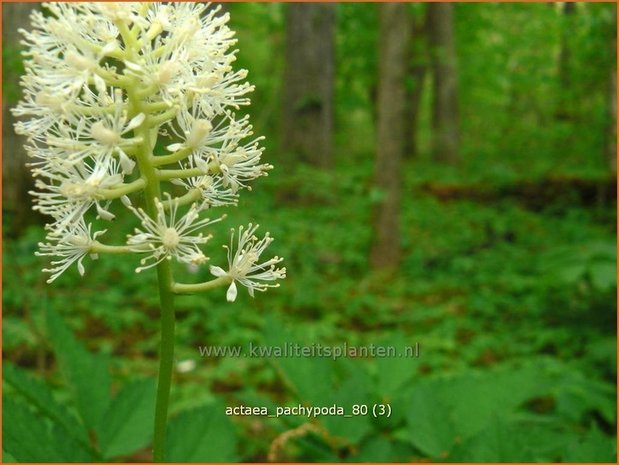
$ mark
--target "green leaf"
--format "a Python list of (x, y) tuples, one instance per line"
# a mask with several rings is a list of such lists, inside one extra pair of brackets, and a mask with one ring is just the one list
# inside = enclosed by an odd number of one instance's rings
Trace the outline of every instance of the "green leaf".
[(592, 283), (596, 289), (603, 290), (609, 289), (616, 285), (617, 280), (616, 267), (615, 263), (609, 262), (595, 262), (590, 265), (589, 271)]
[(382, 435), (377, 435), (365, 441), (360, 445), (358, 453), (353, 455), (347, 459), (347, 462), (352, 462), (356, 463), (361, 462), (371, 462), (375, 463), (386, 462), (407, 462), (414, 461), (414, 452), (410, 445), (397, 441), (390, 437)]
[[(411, 379), (417, 368), (418, 364), (418, 360), (408, 357), (380, 357), (375, 360), (377, 367), (377, 376), (378, 392), (388, 400), (397, 396), (402, 386)], [(403, 355), (406, 346), (412, 346), (411, 341), (407, 341), (401, 333), (397, 333), (394, 337), (385, 341), (383, 346), (392, 346)]]
[(593, 410), (597, 411), (605, 420), (612, 424), (616, 423), (616, 389), (615, 384), (593, 379), (581, 372), (576, 370), (564, 370), (562, 374), (564, 378), (556, 393), (557, 407), (557, 413), (574, 421), (580, 421), (584, 415)]
[[(458, 434), (462, 436), (472, 436), (484, 428), (498, 414), (505, 416), (516, 409), (520, 405), (527, 400), (540, 395), (549, 393), (556, 381), (553, 376), (545, 372), (543, 364), (532, 363), (517, 369), (499, 370), (488, 373), (469, 373), (455, 379), (446, 385), (446, 398), (449, 404), (454, 406), (453, 417)], [(518, 385), (518, 389), (513, 388)]]
[(354, 456), (355, 461), (374, 462), (387, 461), (389, 457), (392, 457), (392, 441), (384, 437), (379, 436), (377, 437), (373, 437), (362, 445), (358, 454)]
[[(295, 392), (297, 400), (302, 403), (308, 403), (313, 406), (322, 406), (330, 397), (333, 391), (333, 361), (325, 358), (318, 358), (298, 356), (272, 356), (271, 361), (290, 388)], [(304, 339), (297, 332), (285, 327), (278, 321), (272, 318), (267, 321), (265, 333), (265, 342), (268, 347), (284, 349), (292, 343), (305, 344)], [(322, 380), (317, 384), (316, 379)]]
[(567, 284), (574, 284), (581, 280), (586, 273), (586, 264), (581, 262), (576, 263), (564, 266), (559, 272), (558, 270), (558, 276)]
[(11, 364), (5, 363), (3, 366), (3, 379), (7, 383), (18, 393), (24, 397), (30, 404), (36, 408), (44, 415), (63, 428), (65, 432), (71, 435), (88, 448), (89, 447), (87, 431), (69, 412), (65, 407), (57, 402), (54, 398), (51, 389), (43, 382), (35, 378), (30, 376), (24, 371)]
[(334, 404), (338, 406), (344, 407), (347, 414), (351, 414), (353, 405), (367, 405), (369, 410), (368, 415), (363, 415), (350, 417), (346, 417), (337, 415), (333, 416), (325, 416), (320, 418), (333, 437), (342, 437), (352, 444), (357, 444), (372, 429), (369, 421), (372, 407), (369, 402), (369, 396), (367, 387), (371, 384), (369, 378), (365, 371), (357, 364), (349, 363), (347, 368), (346, 379), (341, 386), (332, 393), (330, 397), (323, 399), (322, 403), (317, 405), (328, 406)]
[(553, 367), (541, 362), (531, 363), (517, 369), (505, 369), (488, 372), (469, 371), (460, 375), (427, 380), (413, 387), (409, 402), (407, 419), (411, 443), (423, 452), (434, 458), (445, 457), (458, 441), (465, 440), (474, 436), (496, 420), (498, 414), (504, 419), (517, 410), (520, 405), (527, 400), (551, 392), (558, 382), (558, 374), (553, 372)]
[(387, 197), (387, 193), (383, 190), (376, 187), (373, 187), (369, 192), (369, 199), (371, 204), (378, 204), (383, 202)]
[(606, 436), (596, 427), (592, 427), (580, 441), (576, 441), (570, 442), (567, 448), (566, 453), (562, 460), (565, 462), (597, 462), (616, 463), (616, 444), (615, 439)]
[(449, 407), (438, 396), (431, 383), (419, 384), (413, 391), (409, 400), (407, 419), (411, 443), (423, 453), (433, 457), (444, 457), (451, 449), (455, 442), (455, 428)]
[(167, 437), (166, 462), (234, 462), (238, 460), (236, 452), (236, 435), (231, 421), (225, 414), (225, 408), (217, 404), (183, 412), (171, 420), (168, 426)]
[(151, 380), (140, 380), (128, 385), (114, 398), (105, 414), (98, 430), (101, 449), (105, 458), (115, 457), (133, 452), (148, 445), (152, 436), (154, 420), (155, 394), (156, 396), (155, 383)]
[(9, 453), (3, 450), (2, 453), (2, 463), (18, 463), (17, 459)]
[(47, 462), (62, 461), (62, 457), (59, 456), (50, 432), (48, 426), (38, 418), (23, 404), (15, 402), (7, 398), (3, 398), (3, 448), (20, 462)]
[(83, 444), (78, 442), (75, 438), (67, 435), (65, 429), (55, 424), (52, 427), (52, 435), (58, 454), (62, 457), (64, 462), (86, 462), (101, 461), (101, 456), (91, 448), (90, 451), (84, 448)]
[(92, 354), (85, 349), (75, 338), (57, 313), (49, 309), (47, 313), (47, 325), (49, 338), (64, 376), (71, 388), (80, 414), (87, 427), (91, 429), (96, 429), (110, 401), (110, 386), (109, 363), (106, 357)]
[(531, 461), (532, 458), (526, 444), (517, 433), (517, 428), (495, 417), (493, 421), (486, 428), (470, 439), (455, 448), (452, 456), (450, 456), (450, 461), (475, 462), (498, 462)]
[(81, 448), (75, 440), (57, 427), (52, 429), (44, 419), (35, 415), (26, 405), (5, 397), (3, 401), (3, 449), (19, 462), (91, 462), (93, 457)]

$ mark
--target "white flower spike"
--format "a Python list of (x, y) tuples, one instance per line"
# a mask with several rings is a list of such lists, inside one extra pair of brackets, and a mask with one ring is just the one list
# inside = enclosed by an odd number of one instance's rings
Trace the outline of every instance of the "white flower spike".
[[(267, 173), (273, 166), (262, 162), (262, 137), (255, 137), (248, 116), (235, 116), (242, 106), (250, 104), (248, 96), (254, 87), (245, 81), (248, 71), (234, 69), (236, 38), (227, 25), (229, 14), (219, 14), (220, 8), (197, 2), (126, 2), (108, 3), (86, 2), (44, 3), (48, 13), (33, 12), (31, 31), (22, 31), (26, 48), (22, 84), (24, 97), (13, 111), (20, 119), (15, 130), (27, 138), (31, 170), (35, 177), (34, 208), (49, 217), (47, 242), (40, 244), (40, 255), (52, 256), (51, 283), (75, 262), (80, 273), (84, 274), (83, 257), (103, 253), (142, 254), (136, 273), (155, 267), (169, 267), (172, 260), (194, 268), (209, 261), (204, 249), (211, 236), (206, 229), (226, 216), (203, 218), (208, 209), (237, 205), (241, 190), (251, 190), (251, 182)], [(240, 228), (236, 251), (229, 250), (229, 271), (213, 266), (210, 271), (220, 279), (194, 285), (179, 285), (174, 289), (200, 290), (228, 284), (227, 300), (235, 301), (237, 282), (247, 287), (250, 294), (277, 286), (274, 281), (285, 277), (285, 268), (276, 268), (279, 257), (258, 264), (260, 255), (272, 240), (268, 234), (261, 240), (254, 238), (256, 227)], [(114, 220), (118, 198), (133, 213), (139, 224), (121, 245), (103, 244), (95, 239), (102, 234), (95, 219)], [(160, 136), (173, 139), (164, 153), (153, 153)], [(171, 292), (175, 285), (170, 268), (167, 286)]]
[[(277, 268), (279, 256), (259, 263), (260, 256), (272, 240), (268, 234), (259, 241), (254, 235), (257, 226), (239, 227), (237, 246), (228, 250), (228, 272), (216, 266), (210, 269), (215, 278), (201, 283), (177, 283), (174, 278), (173, 261), (194, 269), (209, 260), (203, 248), (212, 236), (205, 229), (225, 216), (212, 220), (203, 217), (214, 208), (235, 205), (242, 190), (251, 190), (250, 183), (273, 167), (262, 162), (261, 137), (254, 137), (248, 116), (236, 118), (235, 113), (250, 102), (248, 95), (254, 87), (246, 82), (247, 70), (234, 70), (236, 38), (227, 25), (229, 14), (219, 15), (220, 8), (198, 2), (64, 2), (43, 4), (48, 13), (34, 12), (31, 16), (32, 30), (23, 32), (25, 74), (21, 80), (23, 99), (13, 111), (20, 119), (15, 131), (25, 136), (36, 188), (34, 208), (51, 217), (47, 230), (47, 242), (39, 244), (38, 255), (51, 256), (50, 283), (75, 263), (80, 274), (85, 274), (84, 257), (105, 254), (141, 254), (142, 258), (136, 272), (157, 267), (161, 312), (160, 366), (153, 440), (153, 462), (163, 462), (166, 456), (164, 447), (171, 371), (174, 357), (174, 294), (195, 293), (227, 285), (226, 300), (235, 301), (238, 283), (247, 287), (250, 295), (279, 285), (275, 281), (285, 277), (286, 268)], [(105, 230), (96, 230), (99, 219), (109, 221), (123, 204), (139, 223), (123, 244), (104, 244), (97, 239)], [(161, 137), (168, 145), (163, 153)]]

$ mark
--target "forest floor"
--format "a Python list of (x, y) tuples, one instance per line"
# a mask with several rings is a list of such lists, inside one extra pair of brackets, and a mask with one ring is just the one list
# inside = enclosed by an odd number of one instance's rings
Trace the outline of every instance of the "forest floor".
[[(459, 182), (441, 183), (411, 176), (406, 178), (401, 215), (403, 258), (399, 272), (388, 276), (369, 270), (367, 257), (371, 240), (371, 211), (380, 193), (373, 192), (368, 169), (345, 169), (332, 174), (306, 168), (284, 178), (268, 178), (215, 228), (213, 243), (225, 242), (227, 228), (252, 221), (261, 223), (276, 239), (271, 253), (285, 257), (288, 277), (281, 287), (252, 299), (243, 293), (235, 304), (226, 303), (223, 291), (177, 299), (177, 362), (192, 361), (192, 369), (175, 374), (172, 414), (201, 405), (259, 405), (389, 403), (396, 413), (389, 419), (320, 417), (321, 434), (304, 432), (275, 451), (282, 460), (499, 460), (542, 461), (614, 460), (616, 369), (616, 270), (614, 181), (557, 178), (498, 185)], [(45, 312), (58, 312), (88, 349), (112, 356), (112, 374), (117, 386), (137, 376), (152, 377), (156, 369), (158, 318), (154, 273), (135, 275), (132, 257), (88, 262), (85, 279), (72, 269), (52, 285), (45, 284), (41, 259), (32, 254), (44, 232), (34, 227), (16, 240), (4, 241), (4, 319), (3, 334), (5, 359), (52, 381), (64, 397), (46, 331)], [(246, 346), (251, 342), (260, 345), (305, 344), (392, 345), (399, 348), (420, 343), (420, 358), (350, 359), (200, 358), (199, 345)], [(237, 460), (264, 461), (278, 436), (307, 422), (301, 418), (238, 417), (231, 421)], [(120, 217), (109, 237), (120, 239), (130, 229), (129, 218)], [(207, 279), (208, 271), (179, 270), (183, 280)], [(213, 245), (213, 265), (223, 260), (223, 251)], [(496, 431), (514, 438), (510, 447), (501, 442)], [(131, 458), (147, 460), (142, 452)]]

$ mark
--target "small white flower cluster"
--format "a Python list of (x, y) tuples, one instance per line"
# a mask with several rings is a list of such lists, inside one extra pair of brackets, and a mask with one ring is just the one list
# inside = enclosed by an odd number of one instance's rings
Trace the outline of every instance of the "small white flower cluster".
[[(260, 137), (253, 138), (249, 118), (234, 115), (240, 106), (250, 104), (247, 95), (254, 88), (245, 81), (247, 70), (233, 70), (236, 51), (230, 51), (236, 40), (227, 25), (228, 16), (208, 4), (188, 2), (154, 3), (127, 2), (45, 3), (49, 14), (32, 13), (32, 31), (21, 31), (24, 36), (26, 72), (21, 81), (25, 97), (13, 111), (20, 118), (15, 131), (27, 137), (31, 168), (36, 180), (35, 209), (53, 218), (47, 226), (47, 243), (40, 245), (40, 254), (53, 256), (50, 283), (75, 262), (80, 273), (84, 273), (83, 257), (107, 252), (146, 254), (136, 272), (172, 259), (196, 266), (209, 260), (200, 248), (212, 237), (199, 231), (218, 220), (200, 219), (204, 210), (236, 204), (240, 190), (250, 189), (250, 182), (266, 173), (273, 166), (261, 162)], [(251, 225), (244, 233), (240, 227), (236, 251), (229, 249), (229, 270), (211, 266), (212, 274), (229, 280), (228, 301), (236, 297), (236, 282), (246, 286), (251, 293), (274, 286), (269, 282), (285, 277), (285, 268), (276, 268), (279, 257), (259, 264), (259, 257), (271, 240), (268, 234), (260, 241), (254, 235), (256, 227)], [(88, 220), (90, 214), (109, 222), (115, 203), (131, 211), (141, 223), (122, 245), (106, 245), (97, 240), (106, 230), (94, 231)], [(134, 195), (145, 200), (144, 208), (136, 208), (128, 197)]]
[(264, 291), (270, 287), (277, 287), (279, 284), (267, 284), (267, 282), (285, 278), (286, 269), (276, 267), (283, 259), (277, 256), (263, 263), (258, 263), (259, 257), (273, 240), (268, 233), (260, 241), (254, 234), (259, 226), (250, 224), (244, 232), (243, 226), (239, 226), (238, 237), (238, 244), (234, 247), (234, 239), (235, 231), (232, 229), (230, 247), (224, 245), (228, 250), (228, 271), (216, 266), (211, 266), (210, 270), (213, 275), (218, 277), (229, 276), (233, 278), (227, 292), (227, 300), (231, 302), (235, 300), (237, 295), (236, 281), (247, 287), (249, 293), (253, 298), (255, 290)]

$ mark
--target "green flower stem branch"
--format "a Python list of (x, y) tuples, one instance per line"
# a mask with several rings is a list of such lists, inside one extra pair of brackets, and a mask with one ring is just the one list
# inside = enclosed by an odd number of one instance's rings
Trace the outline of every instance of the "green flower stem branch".
[(115, 254), (120, 254), (133, 253), (137, 250), (135, 248), (125, 245), (111, 245), (103, 244), (95, 240), (90, 246), (89, 253), (96, 254), (100, 253)]
[(173, 206), (182, 206), (186, 205), (191, 204), (201, 199), (202, 195), (201, 191), (198, 189), (191, 189), (185, 194), (179, 197), (174, 198), (170, 200), (161, 201), (165, 209), (169, 209)]
[(97, 192), (98, 195), (105, 199), (111, 200), (112, 199), (116, 199), (131, 193), (141, 191), (146, 185), (148, 181), (144, 178), (140, 178), (132, 182), (119, 186), (112, 189), (99, 189)]
[(187, 148), (183, 148), (175, 153), (169, 155), (157, 156), (153, 161), (154, 166), (160, 166), (174, 163), (182, 160), (188, 157), (191, 153), (191, 149)]
[(204, 291), (223, 286), (226, 286), (231, 284), (233, 280), (230, 276), (222, 276), (206, 282), (194, 284), (174, 283), (172, 286), (172, 291), (177, 294), (190, 294)]

